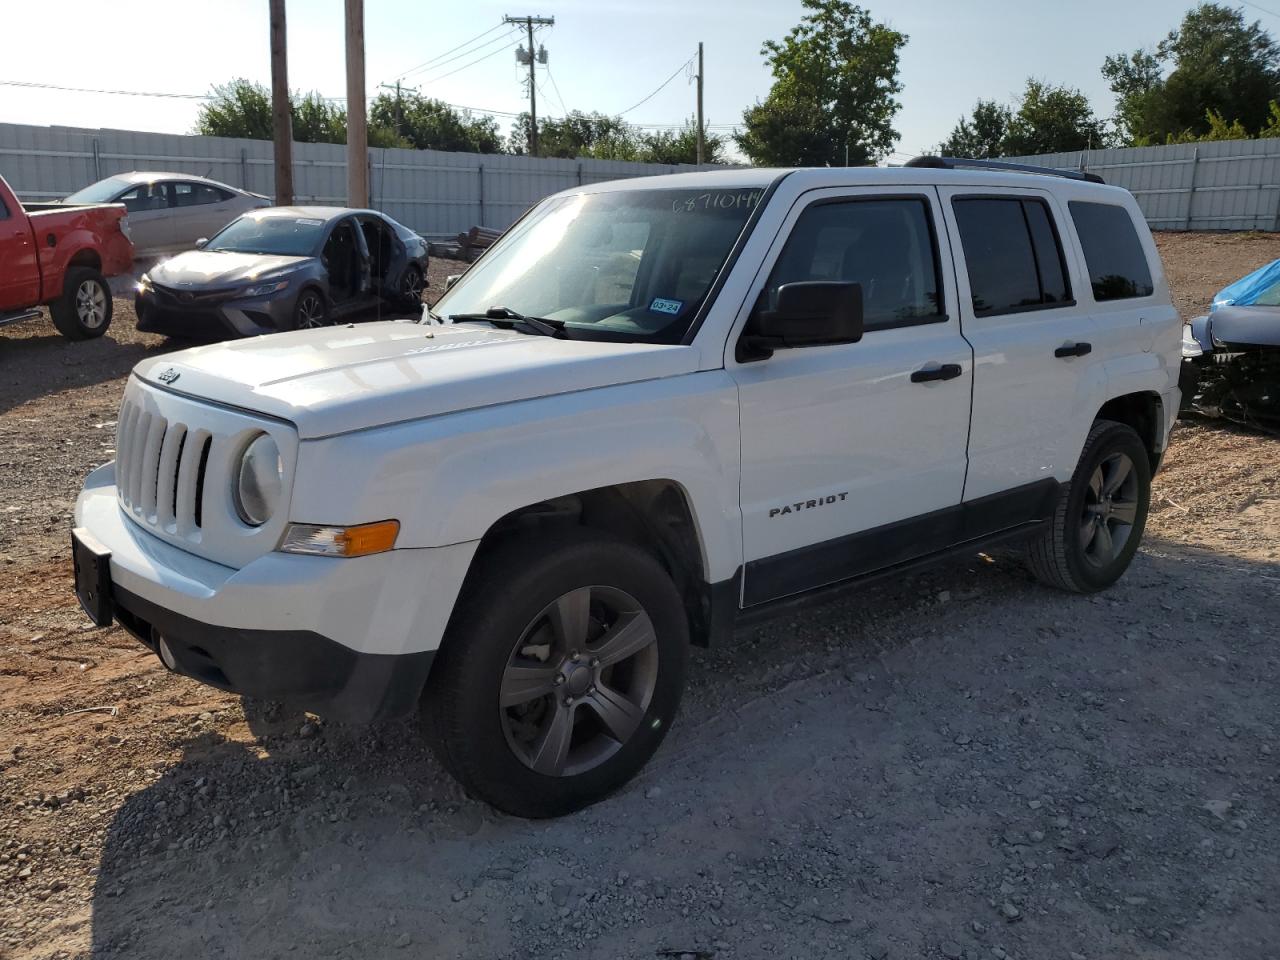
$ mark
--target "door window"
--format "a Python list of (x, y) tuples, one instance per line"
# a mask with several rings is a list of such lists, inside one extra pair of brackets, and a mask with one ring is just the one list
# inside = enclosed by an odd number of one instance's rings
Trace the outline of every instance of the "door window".
[(181, 182), (173, 184), (174, 196), (174, 205), (178, 207), (194, 206), (217, 203), (225, 199), (223, 192), (205, 184), (186, 183)]
[(858, 282), (862, 288), (865, 330), (869, 331), (945, 320), (939, 273), (937, 248), (928, 201), (922, 197), (877, 197), (873, 198), (816, 202), (803, 211), (796, 223), (761, 295), (770, 307), (776, 302), (778, 287), (788, 283), (810, 281)]
[(165, 183), (153, 183), (140, 185), (119, 196), (116, 201), (124, 204), (129, 214), (162, 210), (169, 206), (169, 202)]
[(1071, 201), (1069, 207), (1085, 256), (1095, 301), (1099, 302), (1152, 295), (1154, 289), (1148, 263), (1128, 210), (1121, 206), (1093, 202)]
[(1062, 306), (1072, 302), (1062, 247), (1047, 206), (1037, 198), (1007, 197), (967, 197), (953, 199), (953, 207), (962, 243), (975, 315), (980, 317)]

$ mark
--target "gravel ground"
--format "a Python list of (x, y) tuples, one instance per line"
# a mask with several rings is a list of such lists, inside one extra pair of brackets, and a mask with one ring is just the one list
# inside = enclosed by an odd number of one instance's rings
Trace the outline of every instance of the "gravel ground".
[[(1280, 575), (1280, 440), (1213, 425), (1183, 424), (1156, 484), (1147, 542), (1119, 586), (1091, 599), (1066, 596), (1035, 586), (1013, 555), (980, 556), (879, 586), (740, 634), (732, 645), (694, 655), (683, 715), (649, 769), (619, 795), (570, 819), (533, 823), (507, 818), (463, 796), (404, 724), (360, 731), (238, 699), (171, 675), (122, 631), (91, 628), (71, 599), (66, 528), (70, 504), (86, 470), (110, 457), (122, 378), (137, 359), (172, 346), (133, 331), (127, 303), (119, 300), (112, 334), (93, 344), (65, 345), (43, 320), (0, 331), (0, 646), (0, 957), (635, 957), (1062, 958), (1275, 958), (1280, 934), (1280, 813), (1277, 790)], [(1280, 239), (1268, 235), (1160, 237), (1180, 306), (1190, 316), (1224, 283), (1280, 254)]]

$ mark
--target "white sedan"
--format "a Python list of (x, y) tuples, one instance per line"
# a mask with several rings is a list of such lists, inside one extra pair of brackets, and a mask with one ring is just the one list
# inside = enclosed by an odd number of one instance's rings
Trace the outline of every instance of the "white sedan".
[(131, 172), (116, 175), (97, 182), (67, 197), (63, 203), (123, 203), (128, 211), (128, 221), (136, 256), (145, 257), (194, 248), (197, 240), (213, 236), (224, 226), (248, 210), (271, 206), (269, 198), (202, 177), (173, 173)]

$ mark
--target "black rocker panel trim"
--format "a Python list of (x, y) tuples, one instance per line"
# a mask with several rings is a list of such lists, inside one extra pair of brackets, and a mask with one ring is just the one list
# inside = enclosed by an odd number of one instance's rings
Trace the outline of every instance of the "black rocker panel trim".
[(1054, 479), (1047, 479), (936, 511), (746, 563), (743, 607), (749, 607), (845, 581), (936, 554), (1026, 525), (1051, 519), (1062, 485)]

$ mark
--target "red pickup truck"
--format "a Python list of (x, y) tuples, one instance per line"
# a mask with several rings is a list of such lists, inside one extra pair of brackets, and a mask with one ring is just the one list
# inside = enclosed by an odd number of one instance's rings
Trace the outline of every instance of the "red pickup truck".
[(85, 340), (103, 335), (112, 319), (112, 297), (105, 278), (131, 270), (134, 251), (128, 233), (125, 206), (118, 204), (72, 206), (56, 203), (23, 205), (0, 176), (0, 326), (39, 315), (36, 307), (47, 304), (57, 330), (70, 340)]

